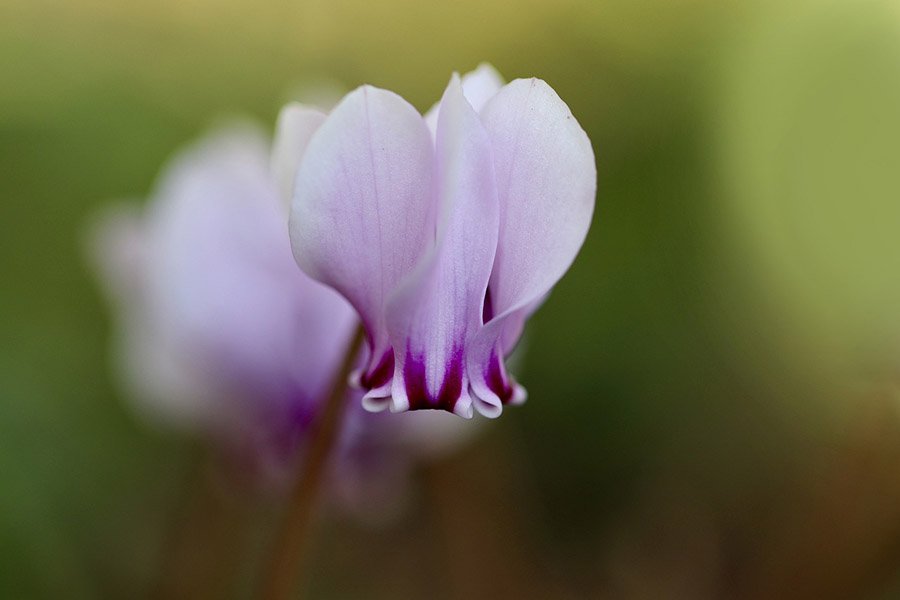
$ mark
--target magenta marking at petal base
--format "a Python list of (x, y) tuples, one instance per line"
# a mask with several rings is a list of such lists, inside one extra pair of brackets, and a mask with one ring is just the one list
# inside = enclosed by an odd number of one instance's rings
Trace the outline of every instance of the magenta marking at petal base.
[(514, 393), (513, 387), (509, 384), (498, 354), (495, 350), (491, 355), (488, 365), (486, 376), (486, 382), (488, 386), (500, 399), (504, 405), (510, 402)]
[(427, 389), (425, 362), (423, 357), (415, 357), (408, 349), (404, 366), (404, 382), (409, 403), (409, 410), (440, 409), (453, 412), (462, 392), (463, 382), (463, 352), (461, 348), (455, 348), (449, 362), (446, 366), (441, 387), (436, 397), (432, 396)]
[(364, 389), (369, 390), (383, 386), (389, 381), (393, 373), (395, 360), (393, 350), (388, 350), (382, 357), (376, 366), (371, 372), (363, 374), (360, 379), (360, 383)]

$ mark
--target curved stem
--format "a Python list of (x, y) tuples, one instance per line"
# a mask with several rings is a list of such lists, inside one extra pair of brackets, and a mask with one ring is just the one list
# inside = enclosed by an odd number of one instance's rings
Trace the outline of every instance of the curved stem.
[(340, 426), (346, 405), (346, 383), (354, 364), (363, 340), (363, 331), (358, 327), (342, 364), (332, 383), (330, 392), (321, 414), (313, 426), (307, 452), (294, 485), (282, 527), (275, 541), (266, 570), (261, 597), (267, 600), (283, 600), (294, 597), (295, 589), (300, 582), (313, 514), (321, 482), (327, 467), (328, 458), (340, 431)]

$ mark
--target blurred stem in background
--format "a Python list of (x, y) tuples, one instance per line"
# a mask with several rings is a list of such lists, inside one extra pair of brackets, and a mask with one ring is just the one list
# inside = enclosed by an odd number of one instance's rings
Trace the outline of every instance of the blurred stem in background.
[(276, 534), (276, 539), (268, 563), (263, 566), (264, 575), (261, 584), (261, 597), (267, 600), (283, 600), (294, 596), (294, 590), (303, 579), (304, 558), (310, 542), (313, 515), (318, 495), (331, 452), (339, 435), (341, 422), (347, 405), (347, 382), (361, 349), (364, 338), (363, 330), (359, 326), (348, 349), (342, 365), (334, 379), (329, 395), (322, 412), (312, 429), (309, 445), (301, 462), (300, 470), (288, 503), (285, 517)]

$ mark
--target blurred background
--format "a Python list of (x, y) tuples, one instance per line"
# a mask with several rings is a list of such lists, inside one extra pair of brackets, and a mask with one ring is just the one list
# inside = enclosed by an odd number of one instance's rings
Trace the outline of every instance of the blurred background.
[[(529, 326), (528, 348), (518, 373), (531, 395), (460, 452), (418, 472), (415, 500), (402, 518), (376, 528), (334, 516), (321, 524), (309, 588), (315, 598), (900, 598), (900, 3), (877, 1), (560, 0), (423, 2), (419, 0), (132, 0), (4, 0), (0, 6), (0, 462), (0, 596), (7, 598), (137, 598), (151, 596), (169, 551), (166, 542), (199, 453), (191, 439), (147, 427), (130, 410), (110, 375), (111, 319), (83, 256), (86, 219), (113, 199), (146, 197), (165, 159), (223, 115), (249, 115), (271, 130), (280, 105), (312, 81), (353, 87), (365, 82), (395, 90), (424, 111), (439, 97), (451, 72), (489, 61), (508, 79), (535, 75), (550, 82), (594, 141), (600, 187), (595, 222), (579, 260)], [(252, 548), (267, 512), (233, 499), (227, 508), (229, 528), (247, 529)], [(235, 579), (210, 597), (248, 597), (252, 584), (245, 565), (218, 573)]]

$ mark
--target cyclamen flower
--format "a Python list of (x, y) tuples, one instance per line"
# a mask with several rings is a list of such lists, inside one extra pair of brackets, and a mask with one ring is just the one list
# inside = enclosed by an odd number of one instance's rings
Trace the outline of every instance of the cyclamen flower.
[[(343, 359), (358, 321), (353, 310), (338, 294), (304, 275), (295, 264), (289, 244), (284, 181), (290, 182), (303, 149), (302, 107), (291, 106), (283, 114), (271, 163), (265, 138), (254, 129), (238, 126), (211, 136), (177, 157), (165, 171), (159, 187), (144, 210), (121, 206), (108, 213), (96, 229), (93, 257), (118, 318), (117, 358), (126, 384), (142, 413), (164, 424), (208, 436), (243, 468), (253, 466), (256, 482), (283, 483)], [(389, 497), (394, 505), (402, 491), (404, 475), (415, 459), (448, 451), (470, 435), (471, 428), (460, 428), (453, 418), (390, 422), (361, 410), (358, 393), (347, 398), (354, 404), (340, 438), (331, 489), (345, 504), (360, 511), (365, 505), (353, 495)]]
[(308, 275), (340, 292), (354, 306), (364, 325), (370, 354), (356, 381), (365, 389), (363, 404), (369, 411), (443, 409), (470, 418), (474, 407), (485, 416), (497, 417), (505, 404), (525, 401), (525, 391), (507, 374), (504, 361), (521, 335), (526, 320), (574, 261), (591, 223), (596, 189), (596, 171), (590, 142), (564, 102), (540, 79), (516, 80), (504, 86), (493, 69), (485, 65), (462, 80), (454, 74), (438, 106), (424, 118), (398, 94), (366, 85), (348, 94), (313, 132), (296, 176), (290, 224), (291, 239), (296, 261)]

